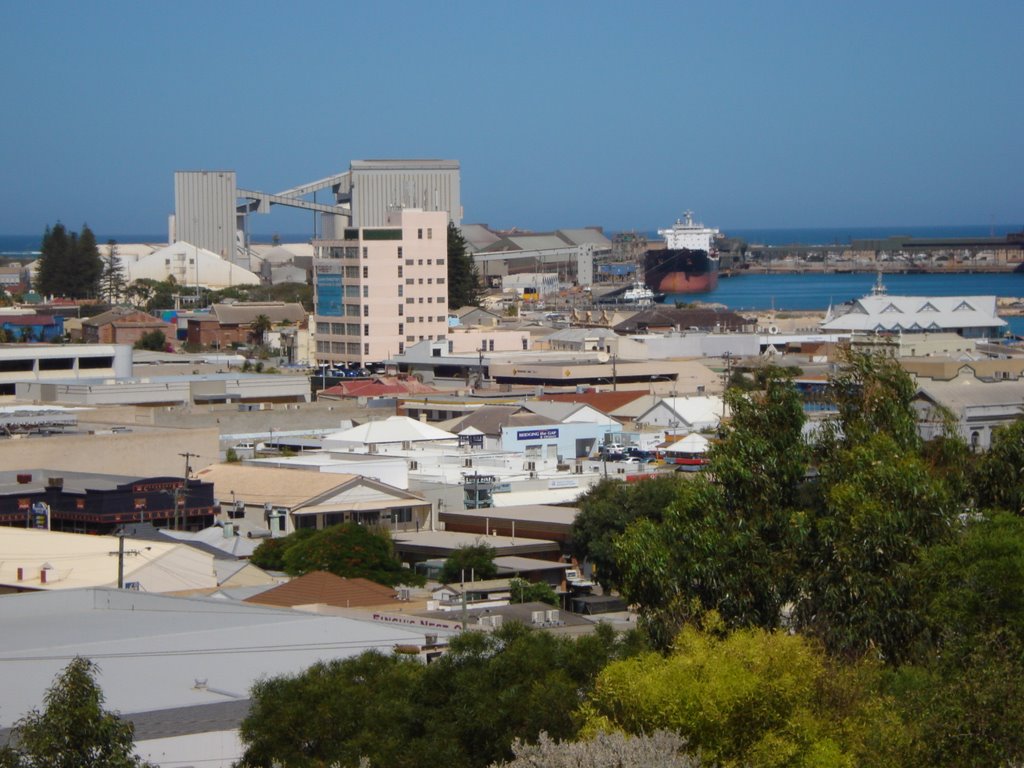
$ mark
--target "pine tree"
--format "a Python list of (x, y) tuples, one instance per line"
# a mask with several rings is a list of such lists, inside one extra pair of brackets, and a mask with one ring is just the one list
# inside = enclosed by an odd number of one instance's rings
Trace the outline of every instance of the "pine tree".
[(96, 295), (103, 270), (103, 263), (100, 257), (94, 234), (85, 224), (80, 235), (68, 231), (59, 221), (52, 229), (48, 227), (44, 233), (38, 266), (35, 287), (40, 294), (74, 298), (84, 298)]
[(42, 238), (41, 253), (38, 263), (35, 285), (35, 289), (42, 295), (58, 295), (63, 293), (63, 280), (69, 269), (71, 253), (71, 238), (63, 224), (58, 221), (51, 230), (48, 225)]
[(100, 255), (95, 236), (91, 229), (84, 223), (81, 233), (77, 239), (74, 255), (72, 287), (68, 294), (73, 298), (87, 298), (96, 296), (99, 292), (100, 282), (104, 269), (103, 261)]
[(447, 234), (447, 243), (449, 300), (448, 305), (451, 310), (466, 306), (479, 306), (481, 295), (481, 288), (479, 271), (467, 249), (465, 239), (454, 223), (449, 222)]
[(108, 255), (104, 258), (103, 271), (101, 277), (101, 293), (107, 302), (114, 304), (120, 301), (127, 292), (127, 282), (124, 268), (118, 255), (116, 241), (111, 239), (108, 243)]

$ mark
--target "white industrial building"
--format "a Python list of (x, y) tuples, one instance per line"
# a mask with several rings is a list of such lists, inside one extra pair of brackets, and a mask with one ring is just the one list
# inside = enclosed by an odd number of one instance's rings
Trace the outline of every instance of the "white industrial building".
[(189, 286), (200, 286), (215, 290), (242, 285), (260, 285), (259, 276), (211, 251), (180, 240), (135, 261), (124, 260), (128, 283), (141, 279), (150, 279), (161, 282), (172, 276), (178, 285), (185, 289)]
[(996, 296), (898, 296), (877, 292), (849, 303), (830, 309), (821, 325), (823, 331), (832, 333), (855, 332), (896, 333), (953, 332), (968, 338), (1000, 336), (1007, 323), (997, 316)]

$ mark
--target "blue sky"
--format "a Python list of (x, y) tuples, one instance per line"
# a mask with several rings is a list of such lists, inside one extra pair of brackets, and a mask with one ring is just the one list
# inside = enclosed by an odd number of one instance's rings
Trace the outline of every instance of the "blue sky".
[[(295, 2), (75, 2), (7, 0), (0, 4), (0, 234), (32, 234), (58, 218), (75, 228), (84, 220), (100, 233), (161, 233), (172, 210), (175, 169), (234, 168), (241, 186), (273, 191), (345, 170), (352, 158), (441, 157), (461, 160), (465, 221), (537, 229), (590, 225), (647, 230), (667, 225), (689, 207), (706, 223), (724, 228), (1024, 223), (1019, 171), (1024, 165), (1024, 48), (1013, 41), (1024, 22), (1023, 2), (703, 2)], [(309, 227), (308, 214), (277, 214), (253, 219), (253, 231), (299, 232)]]

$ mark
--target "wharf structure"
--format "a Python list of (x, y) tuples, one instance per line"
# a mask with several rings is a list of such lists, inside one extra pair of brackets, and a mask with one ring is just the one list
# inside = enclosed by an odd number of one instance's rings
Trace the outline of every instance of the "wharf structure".
[(887, 272), (951, 273), (964, 272), (1011, 272), (1024, 267), (1024, 233), (1012, 233), (1002, 237), (955, 238), (915, 238), (898, 235), (882, 239), (854, 239), (847, 243), (804, 245), (750, 245), (742, 256), (730, 259), (723, 267), (760, 271)]

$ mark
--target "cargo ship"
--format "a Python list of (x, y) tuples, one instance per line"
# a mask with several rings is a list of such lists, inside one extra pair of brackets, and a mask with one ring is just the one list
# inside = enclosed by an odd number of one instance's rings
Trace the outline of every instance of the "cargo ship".
[(686, 211), (684, 219), (677, 221), (671, 228), (657, 232), (665, 238), (666, 248), (647, 251), (644, 259), (646, 285), (656, 293), (673, 294), (700, 293), (711, 291), (717, 287), (719, 258), (713, 242), (719, 231), (693, 222), (692, 211)]

